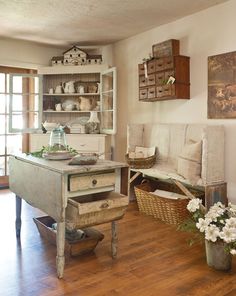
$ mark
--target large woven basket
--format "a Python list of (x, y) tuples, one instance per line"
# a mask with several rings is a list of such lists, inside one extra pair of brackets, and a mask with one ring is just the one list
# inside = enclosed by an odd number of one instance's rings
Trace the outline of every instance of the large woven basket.
[[(187, 205), (190, 199), (178, 199), (164, 198), (152, 193), (157, 189), (183, 194), (183, 192), (174, 184), (165, 182), (153, 181), (148, 181), (136, 186), (134, 188), (138, 206), (140, 212), (150, 215), (163, 221), (169, 224), (179, 224), (189, 217), (190, 215), (187, 209)], [(201, 199), (204, 197), (204, 193), (200, 191), (190, 190), (192, 194)]]
[(139, 169), (145, 169), (150, 168), (155, 164), (156, 160), (156, 155), (151, 156), (146, 158), (129, 158), (128, 154), (126, 154), (126, 160), (130, 168)]

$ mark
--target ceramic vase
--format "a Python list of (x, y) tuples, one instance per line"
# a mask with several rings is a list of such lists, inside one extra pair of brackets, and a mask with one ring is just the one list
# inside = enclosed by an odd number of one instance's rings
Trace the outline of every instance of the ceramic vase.
[(208, 266), (215, 268), (217, 270), (227, 271), (231, 269), (232, 260), (232, 256), (229, 252), (225, 251), (226, 243), (221, 240), (214, 242), (210, 242), (212, 241), (205, 240), (206, 258)]
[(86, 124), (86, 133), (91, 134), (96, 134), (100, 133), (100, 122), (98, 118), (98, 115), (96, 111), (91, 111), (90, 113), (90, 117)]

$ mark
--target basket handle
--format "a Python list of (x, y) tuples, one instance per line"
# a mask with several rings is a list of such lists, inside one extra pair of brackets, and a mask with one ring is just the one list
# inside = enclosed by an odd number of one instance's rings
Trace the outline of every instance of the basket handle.
[(174, 179), (172, 179), (172, 180), (179, 188), (185, 195), (191, 199), (194, 199), (195, 197), (183, 184), (178, 181)]
[(141, 182), (141, 184), (146, 184), (144, 183), (150, 184), (150, 180), (146, 179), (143, 179)]

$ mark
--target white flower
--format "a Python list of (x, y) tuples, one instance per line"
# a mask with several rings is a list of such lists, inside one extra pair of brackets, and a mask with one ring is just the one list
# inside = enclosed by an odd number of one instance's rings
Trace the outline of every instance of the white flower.
[(235, 228), (231, 228), (226, 226), (224, 227), (223, 228), (221, 233), (220, 231), (220, 238), (224, 240), (227, 244), (228, 243), (232, 242), (236, 240), (236, 233)]
[(219, 237), (220, 232), (217, 226), (215, 225), (208, 225), (210, 226), (206, 227), (205, 234), (205, 239), (213, 242), (216, 242), (217, 238), (218, 237)]
[(187, 206), (187, 208), (190, 212), (194, 212), (200, 208), (200, 205), (202, 202), (203, 201), (197, 198), (193, 198), (195, 199), (190, 200)]
[(230, 252), (232, 255), (236, 255), (236, 249), (231, 249)]
[(225, 205), (220, 202), (215, 203), (217, 204), (213, 204), (216, 205), (218, 207), (225, 208)]
[(208, 219), (199, 218), (197, 224), (196, 222), (196, 227), (201, 231), (199, 232), (203, 232), (207, 230), (206, 229), (209, 225), (210, 224), (210, 220)]
[(217, 212), (213, 210), (210, 210), (206, 213), (205, 218), (206, 218), (212, 221), (212, 222), (216, 222), (218, 217), (220, 217), (220, 216)]
[(228, 210), (229, 215), (232, 217), (236, 217), (236, 209), (234, 208), (229, 207)]
[(233, 227), (236, 228), (236, 218), (235, 217), (231, 217), (231, 218), (225, 220), (225, 225), (229, 227)]

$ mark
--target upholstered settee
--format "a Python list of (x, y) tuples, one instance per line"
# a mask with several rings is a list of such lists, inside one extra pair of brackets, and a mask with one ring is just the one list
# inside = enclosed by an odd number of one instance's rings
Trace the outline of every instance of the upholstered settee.
[(145, 176), (149, 176), (161, 179), (175, 179), (185, 184), (192, 186), (199, 186), (203, 188), (211, 187), (216, 188), (224, 187), (223, 191), (226, 191), (224, 172), (224, 127), (220, 125), (190, 124), (176, 124), (158, 123), (156, 124), (132, 124), (128, 125), (127, 134), (127, 152), (134, 151), (136, 146), (149, 147), (155, 146), (157, 150), (157, 157), (156, 164), (152, 167), (148, 169), (137, 169), (131, 170), (140, 172)]

